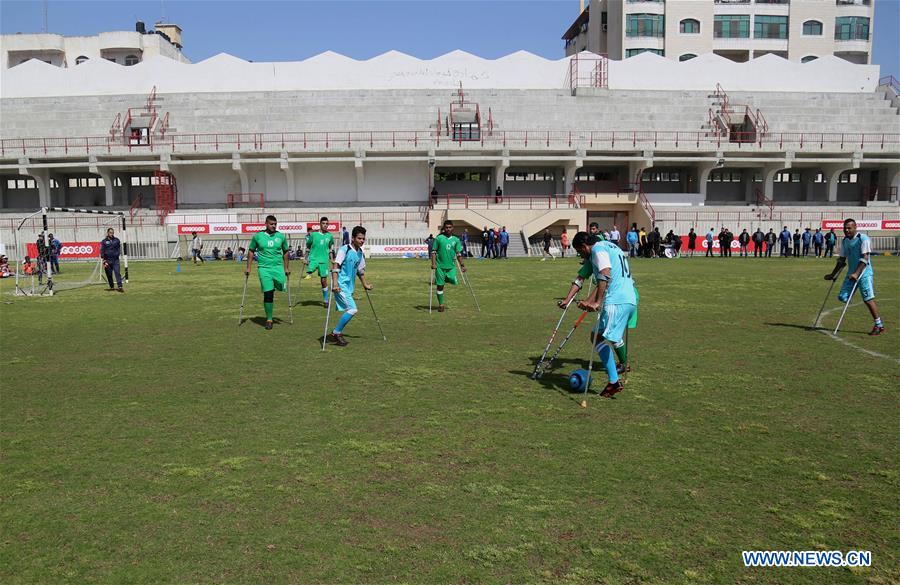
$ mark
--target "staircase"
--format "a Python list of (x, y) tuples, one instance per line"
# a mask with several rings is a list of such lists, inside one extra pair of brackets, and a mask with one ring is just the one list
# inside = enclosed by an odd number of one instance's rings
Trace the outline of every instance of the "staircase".
[(160, 225), (164, 225), (166, 217), (176, 209), (177, 205), (177, 185), (174, 175), (164, 171), (154, 171), (155, 198), (157, 211), (160, 221)]
[(524, 236), (521, 232), (517, 233), (510, 233), (510, 238), (507, 250), (507, 257), (527, 257), (528, 255), (524, 240)]

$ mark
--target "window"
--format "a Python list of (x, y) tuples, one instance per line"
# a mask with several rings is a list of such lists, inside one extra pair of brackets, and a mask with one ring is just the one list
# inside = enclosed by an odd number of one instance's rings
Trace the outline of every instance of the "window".
[(533, 181), (555, 181), (555, 174), (552, 172), (507, 172), (505, 175), (505, 180), (514, 182)]
[(815, 60), (819, 57), (815, 55), (807, 55), (809, 56), (805, 56), (801, 59), (801, 63), (807, 63)]
[(642, 182), (680, 182), (680, 172), (676, 171), (654, 171), (646, 170), (642, 175)]
[(490, 174), (482, 172), (435, 172), (435, 181), (490, 181)]
[(714, 15), (714, 38), (749, 38), (750, 20), (749, 15)]
[(839, 176), (839, 183), (857, 183), (858, 179), (858, 172), (846, 171)]
[(125, 57), (125, 65), (127, 66), (131, 66), (135, 65), (139, 62), (139, 58), (137, 56), (133, 55), (129, 55)]
[(757, 15), (754, 21), (754, 38), (761, 39), (788, 39), (788, 16), (779, 16)]
[[(34, 179), (7, 179), (6, 185), (8, 190), (21, 189), (36, 189), (37, 187), (36, 183)], [(51, 188), (56, 188), (55, 182), (51, 178)]]
[(680, 22), (680, 33), (685, 34), (700, 34), (700, 22), (695, 19), (685, 19)]
[(805, 36), (821, 36), (823, 33), (823, 25), (821, 22), (814, 20), (810, 20), (803, 23), (802, 28), (802, 34)]
[(801, 173), (795, 172), (782, 171), (776, 174), (774, 178), (774, 182), (779, 183), (799, 183), (801, 180)]
[(707, 182), (737, 183), (741, 182), (743, 178), (743, 172), (738, 170), (736, 171), (711, 171)]
[(83, 63), (83, 62), (88, 60), (90, 59), (86, 56), (85, 56), (81, 55), (83, 56), (78, 56), (75, 61), (76, 65)]
[(649, 52), (660, 56), (664, 56), (664, 51), (659, 49), (641, 48), (634, 49), (626, 49), (626, 58), (628, 58), (645, 52)]
[(610, 181), (614, 180), (614, 173), (605, 171), (590, 171), (578, 170), (576, 173), (575, 181)]
[(58, 182), (54, 179), (50, 179), (50, 186), (52, 189), (56, 189), (60, 187), (59, 186)]
[(465, 123), (454, 123), (452, 127), (452, 132), (451, 136), (453, 140), (460, 141), (476, 141), (480, 139), (480, 125), (476, 122), (467, 122)]
[(845, 41), (850, 40), (860, 40), (867, 41), (869, 38), (869, 25), (870, 19), (866, 17), (839, 17), (836, 19), (835, 32), (835, 40)]
[(105, 59), (114, 63), (116, 63), (116, 59), (112, 57), (105, 57)]
[(630, 14), (626, 15), (626, 37), (664, 37), (664, 16), (655, 14)]
[(789, 4), (789, 0), (756, 0), (754, 1), (758, 4)]
[(697, 57), (697, 55), (695, 54), (688, 53), (680, 56), (679, 57), (679, 61), (683, 62)]

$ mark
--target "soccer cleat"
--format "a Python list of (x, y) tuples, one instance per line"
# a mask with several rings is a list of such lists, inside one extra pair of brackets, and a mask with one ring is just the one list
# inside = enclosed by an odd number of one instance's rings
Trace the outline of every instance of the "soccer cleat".
[(444, 305), (439, 305), (437, 309), (439, 313), (440, 311), (441, 313), (445, 311), (445, 309)]
[(111, 288), (106, 289), (108, 293), (109, 292), (112, 292), (116, 290), (114, 287), (109, 287)]
[(273, 321), (266, 321), (265, 325), (265, 329), (268, 330), (272, 330), (273, 328)]
[(343, 347), (348, 345), (348, 343), (341, 333), (332, 333), (331, 336), (333, 343), (336, 345)]
[(614, 395), (623, 390), (623, 386), (621, 381), (617, 381), (616, 383), (608, 383), (602, 392), (601, 390), (600, 396), (610, 398), (612, 398)]
[(631, 370), (630, 366), (626, 364), (617, 364), (616, 368), (617, 374), (622, 374), (630, 372)]
[(124, 293), (124, 290), (121, 286), (117, 288), (117, 291), (121, 293)]
[(883, 326), (875, 325), (874, 325), (872, 330), (870, 331), (868, 335), (873, 336), (881, 335), (881, 334), (885, 332), (885, 328)]

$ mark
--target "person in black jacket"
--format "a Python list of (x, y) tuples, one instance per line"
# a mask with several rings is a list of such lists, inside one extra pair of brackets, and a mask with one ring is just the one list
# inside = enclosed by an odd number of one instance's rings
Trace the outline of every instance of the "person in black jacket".
[(697, 235), (695, 232), (694, 228), (690, 228), (688, 236), (688, 245), (689, 255), (692, 257), (696, 247), (696, 243)]
[(749, 257), (749, 251), (748, 249), (751, 238), (749, 233), (747, 232), (746, 228), (744, 228), (738, 238), (740, 246), (740, 256), (745, 257)]
[(752, 235), (752, 240), (754, 247), (754, 257), (763, 257), (763, 243), (765, 239), (765, 235), (759, 227), (756, 232)]
[[(100, 254), (109, 286), (109, 291), (117, 290), (119, 292), (124, 292), (122, 285), (122, 278), (120, 273), (119, 260), (121, 252), (121, 243), (119, 239), (114, 236), (114, 230), (110, 227), (107, 231), (107, 236), (100, 242)], [(116, 276), (117, 289), (113, 285), (113, 274)]]
[(801, 241), (802, 236), (799, 231), (799, 229), (795, 229), (795, 232), (792, 237), (793, 239), (793, 257), (800, 257)]
[(487, 226), (484, 226), (481, 236), (482, 236), (481, 249), (480, 253), (480, 257), (483, 258), (487, 257), (488, 253), (488, 242), (489, 234)]
[(769, 231), (765, 236), (766, 249), (765, 254), (766, 258), (771, 258), (772, 254), (772, 249), (776, 244), (778, 240), (777, 236), (771, 227)]

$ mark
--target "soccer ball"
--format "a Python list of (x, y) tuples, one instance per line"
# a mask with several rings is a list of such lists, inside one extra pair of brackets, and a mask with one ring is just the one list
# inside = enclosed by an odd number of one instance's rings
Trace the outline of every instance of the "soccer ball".
[(570, 389), (574, 392), (584, 392), (586, 386), (586, 382), (588, 382), (588, 372), (584, 369), (577, 369), (571, 373), (569, 377)]

